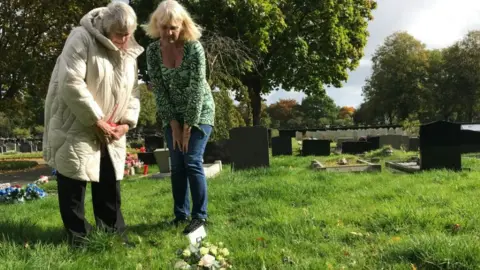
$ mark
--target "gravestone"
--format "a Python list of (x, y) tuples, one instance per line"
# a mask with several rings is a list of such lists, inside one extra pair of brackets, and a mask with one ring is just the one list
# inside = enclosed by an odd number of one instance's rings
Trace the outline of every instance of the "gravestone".
[(8, 142), (7, 144), (6, 142), (6, 152), (14, 151), (15, 152), (17, 151), (17, 147), (16, 143), (12, 142)]
[(380, 137), (380, 148), (389, 145), (393, 148), (396, 149), (402, 149), (402, 146), (405, 150), (409, 148), (409, 138), (408, 136), (398, 135), (383, 135), (381, 136)]
[(342, 137), (338, 137), (336, 141), (337, 141), (337, 148), (340, 149), (342, 148), (342, 145), (344, 142), (355, 141), (353, 138)]
[(40, 143), (39, 141), (36, 145), (37, 149), (37, 151), (43, 151), (43, 144), (41, 140)]
[(138, 154), (137, 152), (138, 159), (144, 163), (146, 165), (157, 165), (156, 159), (154, 153), (152, 152), (139, 152)]
[(145, 139), (145, 144), (146, 152), (152, 152), (157, 149), (161, 149), (165, 147), (164, 145), (164, 141), (163, 137), (158, 136), (154, 135), (155, 136), (146, 136)]
[(409, 138), (409, 144), (408, 151), (419, 151), (420, 143), (420, 139), (417, 137), (411, 137), (413, 138)]
[(20, 152), (25, 153), (31, 153), (33, 151), (32, 146), (33, 145), (29, 142), (22, 142), (20, 145)]
[(316, 156), (329, 156), (331, 151), (330, 146), (330, 141), (328, 140), (303, 140), (302, 147), (302, 155), (305, 156), (311, 156), (309, 155)]
[(448, 169), (456, 171), (461, 170), (461, 150), (460, 146), (461, 132), (460, 125), (458, 124), (445, 121), (440, 121), (422, 125), (420, 128), (420, 151), (421, 163), (420, 161), (421, 170), (442, 169)]
[[(480, 151), (480, 132), (477, 131), (475, 127), (477, 125), (468, 125), (471, 127), (466, 127), (462, 125), (461, 128), (461, 153), (479, 153)], [(472, 128), (475, 130), (470, 130), (467, 128)]]
[(171, 166), (170, 161), (169, 150), (167, 149), (158, 149), (154, 151), (154, 153), (155, 159), (160, 171), (160, 173), (167, 173), (171, 171)]
[(292, 155), (293, 153), (292, 146), (292, 142), (290, 137), (274, 137), (271, 142), (272, 146), (272, 156), (288, 155)]
[(253, 127), (238, 127), (230, 130), (230, 146), (229, 146), (232, 159), (232, 170), (238, 170), (265, 167), (269, 167), (268, 133), (266, 127), (257, 126)]
[(342, 154), (354, 154), (352, 155), (361, 154), (370, 151), (371, 147), (370, 143), (369, 142), (361, 141), (346, 141), (342, 143)]
[(4, 145), (0, 145), (0, 153), (5, 153), (6, 151), (6, 146)]
[(370, 144), (370, 151), (380, 149), (380, 136), (369, 136), (371, 137), (367, 137), (367, 142), (371, 143)]
[(229, 140), (220, 140), (216, 141), (208, 142), (205, 149), (203, 157), (205, 163), (213, 163), (218, 160), (221, 160), (223, 164), (230, 164), (231, 162), (231, 156), (229, 146)]

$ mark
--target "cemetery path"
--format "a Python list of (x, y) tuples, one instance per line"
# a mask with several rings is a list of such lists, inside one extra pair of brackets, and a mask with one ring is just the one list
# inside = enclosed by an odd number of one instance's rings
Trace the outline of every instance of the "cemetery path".
[(33, 168), (25, 170), (19, 171), (14, 172), (0, 173), (0, 183), (9, 183), (13, 185), (16, 184), (23, 185), (31, 183), (39, 179), (40, 175), (44, 175), (51, 176), (52, 169), (47, 165), (43, 159), (21, 159), (26, 160), (36, 161), (39, 165)]

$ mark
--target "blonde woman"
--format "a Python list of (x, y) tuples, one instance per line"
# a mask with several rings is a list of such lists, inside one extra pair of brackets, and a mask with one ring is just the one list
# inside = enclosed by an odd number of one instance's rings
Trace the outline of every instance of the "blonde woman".
[[(167, 0), (160, 3), (156, 10), (151, 14), (150, 21), (144, 28), (148, 36), (156, 40), (147, 47), (147, 60), (148, 72), (156, 97), (157, 108), (165, 129), (166, 142), (170, 152), (171, 168), (171, 179), (175, 219), (171, 222), (177, 225), (188, 222), (188, 217), (193, 217), (183, 232), (187, 234), (205, 224), (207, 216), (207, 186), (203, 166), (203, 154), (214, 124), (215, 105), (210, 87), (206, 80), (206, 61), (203, 47), (199, 40), (202, 31), (194, 22), (184, 7), (174, 0)], [(193, 204), (190, 216), (189, 187)]]
[(137, 68), (136, 59), (145, 50), (134, 41), (133, 34), (137, 26), (136, 15), (131, 7), (124, 3), (116, 2), (104, 7), (93, 9), (81, 19), (80, 25), (72, 30), (59, 57), (52, 73), (45, 106), (44, 158), (50, 166), (57, 170), (57, 178), (59, 205), (62, 220), (72, 244), (78, 245), (93, 228), (85, 218), (84, 203), (86, 184), (91, 181), (93, 208), (96, 224), (100, 229), (122, 233), (125, 229), (125, 224), (121, 210), (120, 186), (119, 182), (123, 177), (126, 152), (126, 140), (125, 135), (129, 129), (136, 126), (141, 105), (137, 93)]

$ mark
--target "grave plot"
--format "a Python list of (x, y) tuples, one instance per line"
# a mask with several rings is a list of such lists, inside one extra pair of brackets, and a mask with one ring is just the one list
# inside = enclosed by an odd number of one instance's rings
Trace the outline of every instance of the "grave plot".
[[(213, 178), (220, 173), (223, 169), (222, 162), (218, 160), (212, 163), (204, 163), (203, 166), (204, 171), (207, 179)], [(172, 175), (170, 171), (168, 172), (161, 172), (147, 176), (150, 178), (153, 179), (163, 179), (168, 178)]]
[(341, 158), (335, 162), (320, 162), (317, 160), (313, 160), (310, 167), (314, 170), (322, 171), (335, 172), (347, 172), (345, 173), (354, 172), (381, 172), (382, 168), (381, 164), (374, 164), (362, 159), (352, 158)]
[(420, 162), (418, 158), (414, 157), (407, 160), (401, 161), (389, 161), (385, 162), (385, 166), (390, 169), (394, 171), (396, 171), (408, 173), (415, 173), (420, 171)]

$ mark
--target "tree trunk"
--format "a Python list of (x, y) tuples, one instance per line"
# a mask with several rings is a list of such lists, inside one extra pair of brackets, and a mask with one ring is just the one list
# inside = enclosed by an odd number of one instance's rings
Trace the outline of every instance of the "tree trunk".
[(260, 125), (261, 115), (261, 101), (260, 90), (254, 89), (253, 89), (249, 91), (251, 101), (252, 117), (253, 122), (253, 126), (257, 126)]
[(250, 76), (244, 80), (244, 84), (247, 86), (249, 95), (252, 113), (252, 126), (256, 126), (260, 125), (261, 115), (261, 101), (262, 103), (261, 94), (262, 87), (261, 83), (260, 78), (254, 76)]

